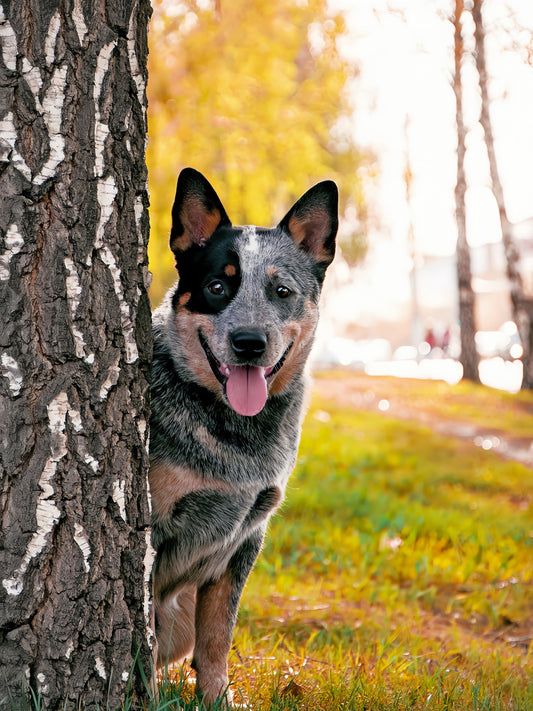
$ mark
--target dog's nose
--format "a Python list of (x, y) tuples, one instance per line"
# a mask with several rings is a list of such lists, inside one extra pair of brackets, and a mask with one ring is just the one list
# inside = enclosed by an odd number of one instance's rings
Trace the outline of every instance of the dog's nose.
[(267, 338), (265, 334), (256, 330), (238, 329), (230, 334), (230, 342), (235, 354), (244, 359), (256, 358), (260, 356), (265, 352), (267, 343)]

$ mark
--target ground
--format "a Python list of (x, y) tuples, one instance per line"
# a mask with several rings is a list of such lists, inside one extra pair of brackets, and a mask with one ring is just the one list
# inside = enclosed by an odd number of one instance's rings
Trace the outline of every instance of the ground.
[[(272, 521), (264, 549), (244, 591), (229, 667), (235, 698), (250, 709), (411, 711), (421, 709), (528, 711), (533, 707), (533, 528), (532, 393), (510, 394), (481, 386), (375, 377), (349, 372), (315, 373), (312, 402), (304, 425), (298, 465), (290, 481), (286, 503)], [(191, 697), (191, 686), (186, 680), (179, 691), (182, 699)], [(185, 677), (194, 677), (185, 666)]]
[[(324, 399), (333, 399), (338, 405), (362, 410), (377, 411), (392, 417), (410, 420), (426, 425), (437, 432), (469, 441), (485, 449), (491, 449), (506, 459), (521, 462), (533, 468), (533, 398), (529, 398), (529, 393), (523, 393), (517, 396), (487, 388), (479, 388), (477, 401), (472, 402), (470, 385), (464, 383), (453, 387), (446, 384), (397, 378), (370, 377), (363, 374), (345, 371), (317, 373), (313, 383), (315, 394)], [(512, 421), (502, 430), (504, 413), (519, 421), (519, 427), (512, 428), (517, 423)], [(483, 410), (479, 409), (478, 401), (482, 400)]]

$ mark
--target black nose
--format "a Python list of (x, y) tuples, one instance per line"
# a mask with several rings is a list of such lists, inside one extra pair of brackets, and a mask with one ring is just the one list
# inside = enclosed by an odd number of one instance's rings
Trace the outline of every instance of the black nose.
[(254, 330), (239, 329), (230, 334), (230, 342), (235, 354), (244, 359), (250, 359), (259, 357), (266, 351), (267, 339), (264, 333)]

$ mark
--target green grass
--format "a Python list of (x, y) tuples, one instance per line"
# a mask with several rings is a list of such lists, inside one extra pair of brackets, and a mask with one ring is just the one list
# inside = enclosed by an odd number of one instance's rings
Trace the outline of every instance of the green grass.
[[(304, 428), (298, 467), (291, 479), (286, 503), (272, 521), (264, 551), (250, 578), (243, 597), (230, 665), (235, 700), (252, 709), (354, 710), (481, 709), (524, 711), (533, 708), (532, 630), (533, 626), (533, 471), (464, 442), (438, 435), (418, 424), (340, 407), (332, 401), (315, 399)], [(456, 411), (480, 424), (513, 430), (519, 421), (521, 433), (533, 433), (533, 400), (530, 395), (508, 396), (481, 387), (457, 386), (412, 382), (413, 398), (432, 397), (432, 414), (450, 418)], [(175, 686), (164, 684), (159, 708), (178, 708), (176, 698), (181, 696), (183, 709), (193, 709), (192, 687), (182, 673)], [(402, 397), (409, 399), (410, 384), (402, 383)], [(496, 418), (503, 401), (504, 417)]]

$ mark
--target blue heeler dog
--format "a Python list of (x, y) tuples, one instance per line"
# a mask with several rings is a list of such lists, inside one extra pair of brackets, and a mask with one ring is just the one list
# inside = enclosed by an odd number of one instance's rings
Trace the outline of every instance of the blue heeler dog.
[(208, 705), (228, 692), (227, 660), (242, 589), (260, 551), (269, 517), (283, 500), (286, 484), (295, 462), (300, 435), (305, 385), (304, 367), (311, 348), (318, 319), (318, 301), (326, 269), (333, 259), (337, 226), (337, 186), (329, 180), (317, 184), (299, 199), (276, 228), (233, 226), (211, 184), (198, 172), (189, 168), (180, 173), (173, 210), (170, 246), (176, 258), (179, 280), (154, 315), (154, 351), (152, 397), (150, 482), (153, 508), (153, 543), (156, 553), (153, 576), (157, 636), (160, 666), (193, 655), (192, 664), (197, 674), (197, 691)]

